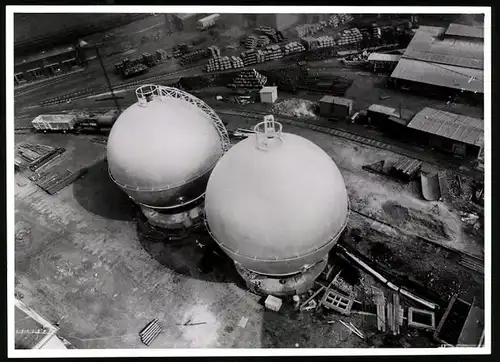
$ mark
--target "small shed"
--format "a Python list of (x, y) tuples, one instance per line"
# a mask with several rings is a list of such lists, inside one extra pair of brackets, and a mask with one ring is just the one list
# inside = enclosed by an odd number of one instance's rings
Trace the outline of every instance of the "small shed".
[(352, 114), (353, 106), (353, 100), (351, 99), (341, 97), (329, 96), (328, 95), (321, 98), (320, 102), (320, 115), (325, 117), (329, 117), (341, 119), (344, 119), (348, 117)]
[(390, 71), (394, 70), (403, 55), (395, 54), (371, 53), (368, 57), (368, 62), (373, 71)]
[(261, 103), (268, 103), (273, 104), (277, 99), (277, 87), (275, 86), (266, 86), (261, 89), (259, 93), (260, 95), (260, 99)]

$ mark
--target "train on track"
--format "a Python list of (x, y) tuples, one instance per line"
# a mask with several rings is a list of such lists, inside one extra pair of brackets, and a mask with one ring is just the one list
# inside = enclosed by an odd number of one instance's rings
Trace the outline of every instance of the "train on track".
[(32, 128), (35, 132), (52, 133), (68, 133), (105, 134), (109, 133), (119, 114), (117, 110), (111, 110), (102, 114), (58, 114), (38, 115), (32, 122)]

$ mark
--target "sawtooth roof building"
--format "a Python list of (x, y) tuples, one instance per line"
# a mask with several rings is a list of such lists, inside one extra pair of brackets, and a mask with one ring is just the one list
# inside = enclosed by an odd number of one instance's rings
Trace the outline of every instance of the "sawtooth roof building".
[(417, 31), (391, 76), (397, 85), (417, 89), (433, 90), (438, 94), (445, 90), (444, 94), (459, 93), (466, 95), (473, 95), (481, 98), (484, 93), (484, 32), (482, 28), (457, 24), (451, 24), (448, 28), (427, 26), (421, 26)]

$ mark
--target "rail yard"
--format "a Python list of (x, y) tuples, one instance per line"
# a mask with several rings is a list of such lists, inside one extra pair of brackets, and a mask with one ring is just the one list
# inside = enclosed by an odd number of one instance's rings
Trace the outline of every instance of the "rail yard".
[[(36, 78), (15, 86), (15, 296), (26, 314), (29, 308), (42, 316), (25, 327), (16, 308), (16, 349), (40, 348), (55, 334), (67, 349), (176, 348), (390, 348), (483, 347), (485, 336), (485, 291), (484, 124), (483, 91), (467, 91), (482, 75), (483, 53), (477, 50), (485, 17), (415, 15), (342, 14), (254, 16), (242, 14), (153, 14), (105, 32), (83, 37), (81, 70)], [(425, 46), (438, 54), (445, 46), (455, 65), (424, 60), (456, 75), (455, 84), (442, 75), (426, 82), (411, 82), (400, 60), (421, 62)], [(26, 337), (28, 328), (52, 332), (46, 337)], [(477, 60), (469, 69), (465, 58)], [(16, 69), (16, 82), (25, 77)], [(429, 37), (434, 43), (421, 45)]]

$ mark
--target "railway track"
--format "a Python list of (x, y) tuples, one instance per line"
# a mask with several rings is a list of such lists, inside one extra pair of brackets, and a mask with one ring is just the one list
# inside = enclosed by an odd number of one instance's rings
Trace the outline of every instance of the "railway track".
[[(113, 86), (113, 90), (124, 90), (134, 88), (138, 86), (157, 81), (162, 81), (170, 79), (176, 79), (175, 75), (181, 73), (192, 70), (197, 69), (203, 67), (200, 65), (196, 65), (198, 66), (187, 67), (174, 72), (171, 72), (134, 81), (130, 82), (125, 82), (117, 84)], [(65, 95), (58, 97), (50, 98), (39, 103), (43, 106), (49, 105), (60, 104), (68, 101), (69, 100), (78, 99), (109, 91), (107, 85), (103, 85), (96, 88), (88, 88), (81, 90), (77, 92), (69, 93)]]
[(372, 216), (359, 211), (352, 208), (350, 211), (370, 220), (374, 221), (390, 228), (400, 233), (415, 237), (423, 242), (431, 244), (435, 246), (446, 250), (460, 257), (459, 261), (457, 263), (480, 274), (484, 274), (484, 260), (479, 257), (458, 249), (452, 248), (443, 244), (439, 242), (410, 233), (407, 232), (393, 225), (378, 219)]
[[(296, 117), (277, 114), (274, 114), (275, 118), (280, 122), (302, 128), (307, 128), (319, 132), (328, 134), (366, 145), (374, 147), (425, 162), (440, 167), (452, 169), (458, 174), (465, 177), (471, 177), (476, 178), (476, 172), (467, 172), (461, 169), (458, 165), (441, 160), (437, 160), (426, 157), (416, 152), (407, 150), (398, 146), (386, 143), (378, 140), (342, 130), (331, 125), (321, 125), (315, 124), (313, 120), (309, 120), (299, 119)], [(217, 113), (250, 118), (261, 119), (265, 115), (273, 114), (270, 112), (266, 112), (253, 110), (251, 112), (244, 110), (233, 108), (224, 108), (212, 107)]]

